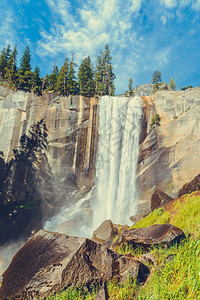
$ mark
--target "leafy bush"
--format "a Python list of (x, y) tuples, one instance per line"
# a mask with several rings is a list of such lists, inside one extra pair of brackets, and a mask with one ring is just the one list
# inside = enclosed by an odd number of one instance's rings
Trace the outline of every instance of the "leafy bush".
[(158, 125), (159, 126), (160, 125), (160, 121), (161, 119), (159, 115), (160, 114), (154, 114), (156, 115), (152, 118), (151, 123), (152, 128), (154, 125)]

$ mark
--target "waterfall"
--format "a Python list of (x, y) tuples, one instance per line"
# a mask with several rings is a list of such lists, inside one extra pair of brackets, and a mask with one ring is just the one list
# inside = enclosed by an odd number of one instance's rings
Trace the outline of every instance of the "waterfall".
[(96, 168), (96, 193), (94, 188), (81, 199), (77, 202), (74, 202), (69, 206), (62, 208), (61, 212), (45, 223), (45, 229), (60, 232), (65, 234), (81, 236), (91, 238), (93, 232), (105, 219), (111, 219), (114, 223), (123, 224), (127, 224), (130, 216), (136, 214), (137, 204), (136, 181), (136, 174), (139, 145), (140, 125), (140, 121), (142, 109), (142, 103), (140, 97), (126, 98), (128, 97), (113, 97), (103, 96), (99, 102), (99, 135)]
[(113, 223), (126, 224), (130, 216), (135, 214), (137, 209), (136, 175), (139, 147), (140, 121), (142, 109), (142, 103), (140, 97), (127, 98), (125, 97), (111, 97), (105, 96), (100, 99), (99, 116), (100, 120), (99, 127), (99, 136), (96, 169), (96, 175), (97, 193), (96, 200), (93, 205), (93, 228), (97, 228), (105, 219), (111, 219)]

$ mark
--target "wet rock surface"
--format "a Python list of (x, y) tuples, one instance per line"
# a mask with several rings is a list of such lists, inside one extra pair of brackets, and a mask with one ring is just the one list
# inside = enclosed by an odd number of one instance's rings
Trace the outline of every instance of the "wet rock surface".
[(61, 291), (64, 287), (83, 286), (91, 287), (96, 284), (102, 284), (115, 276), (121, 281), (126, 280), (128, 275), (138, 279), (139, 282), (144, 282), (150, 272), (148, 268), (142, 263), (135, 259), (126, 257), (111, 250), (102, 245), (90, 240), (83, 238), (72, 237), (61, 234), (41, 230), (22, 247), (16, 254), (7, 270), (4, 272), (2, 285), (0, 289), (0, 299), (39, 299), (53, 293)]

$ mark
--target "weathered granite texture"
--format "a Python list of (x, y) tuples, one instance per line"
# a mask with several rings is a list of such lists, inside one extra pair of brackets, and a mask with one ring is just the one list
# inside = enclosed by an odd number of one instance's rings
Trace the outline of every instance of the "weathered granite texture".
[(44, 118), (48, 131), (48, 139), (49, 143), (47, 151), (47, 157), (53, 173), (58, 182), (72, 182), (72, 184), (77, 186), (90, 185), (93, 180), (95, 171), (95, 158), (97, 143), (97, 126), (98, 122), (97, 111), (97, 99), (93, 98), (87, 98), (80, 96), (59, 97), (49, 93), (44, 93), (39, 97), (31, 93), (27, 93), (20, 91), (16, 91), (0, 86), (0, 151), (2, 151), (6, 159), (11, 158), (13, 154), (12, 149), (19, 146), (19, 139), (25, 132), (27, 135), (31, 125)]
[[(155, 190), (157, 188), (173, 197), (177, 196), (179, 191), (183, 184), (189, 181), (199, 174), (200, 170), (200, 159), (199, 161), (200, 152), (200, 88), (195, 88), (184, 91), (166, 91), (158, 92), (152, 96), (142, 97), (143, 101), (144, 109), (142, 124), (142, 137), (140, 146), (140, 150), (138, 172), (138, 183), (140, 204), (139, 209), (140, 213), (150, 210), (150, 202), (151, 196)], [(152, 118), (157, 112), (161, 118), (160, 125), (153, 128), (150, 124)]]

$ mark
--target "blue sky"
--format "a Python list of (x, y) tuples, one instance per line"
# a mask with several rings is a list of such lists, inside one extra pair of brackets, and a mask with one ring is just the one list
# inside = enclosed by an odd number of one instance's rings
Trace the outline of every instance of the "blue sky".
[(20, 58), (26, 46), (30, 47), (32, 58), (32, 67), (39, 65), (43, 76), (51, 72), (55, 61), (60, 69), (66, 56), (70, 58), (74, 51), (78, 63), (89, 54), (94, 62), (99, 51), (107, 42), (110, 47), (113, 60), (114, 71), (116, 75), (115, 85), (117, 89), (115, 93), (122, 93), (127, 89), (128, 79), (132, 77), (135, 86), (144, 83), (151, 82), (153, 71), (159, 69), (165, 82), (169, 82), (170, 74), (175, 80), (178, 87), (191, 85), (198, 86), (200, 82), (200, 0), (91, 0), (40, 0), (0, 0), (0, 50), (9, 43), (13, 46), (18, 44), (18, 57)]

